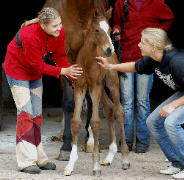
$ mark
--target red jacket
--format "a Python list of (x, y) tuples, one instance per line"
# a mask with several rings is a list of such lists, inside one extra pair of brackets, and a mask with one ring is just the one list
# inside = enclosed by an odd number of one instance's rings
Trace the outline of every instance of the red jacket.
[[(141, 52), (138, 46), (139, 41), (140, 42), (142, 30), (148, 27), (163, 28), (161, 29), (167, 30), (172, 24), (174, 20), (174, 16), (172, 12), (169, 8), (164, 2), (164, 0), (144, 0), (144, 3), (141, 8), (140, 11), (137, 10), (136, 5), (133, 0), (128, 0), (128, 6), (129, 14), (127, 18), (125, 23), (125, 27), (122, 35), (121, 36), (121, 43), (123, 55), (121, 62), (129, 62), (134, 61), (134, 62), (141, 58)], [(123, 8), (124, 0), (117, 0), (115, 4), (114, 14), (113, 19), (113, 23), (114, 25), (113, 30), (117, 27), (120, 31), (122, 26), (123, 12)]]
[[(36, 23), (21, 28), (19, 37), (23, 47), (23, 52), (17, 45), (14, 37), (12, 41), (9, 43), (5, 59), (4, 64), (5, 73), (12, 78), (19, 80), (36, 80), (41, 78), (43, 74), (53, 76), (59, 77), (61, 70), (61, 68), (70, 66), (67, 61), (67, 58), (65, 50), (65, 35), (62, 27), (60, 34), (56, 39), (56, 37), (47, 35), (43, 30), (40, 25), (40, 23)], [(42, 57), (49, 52), (53, 52), (51, 59), (54, 60), (58, 67), (52, 66), (45, 63)]]

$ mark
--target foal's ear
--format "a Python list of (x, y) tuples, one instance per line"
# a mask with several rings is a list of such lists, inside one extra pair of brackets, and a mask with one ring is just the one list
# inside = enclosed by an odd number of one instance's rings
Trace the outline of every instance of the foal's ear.
[(110, 7), (105, 13), (106, 18), (107, 18), (109, 21), (112, 15), (112, 7)]
[(93, 17), (95, 18), (99, 17), (101, 13), (100, 12), (99, 8), (95, 8)]

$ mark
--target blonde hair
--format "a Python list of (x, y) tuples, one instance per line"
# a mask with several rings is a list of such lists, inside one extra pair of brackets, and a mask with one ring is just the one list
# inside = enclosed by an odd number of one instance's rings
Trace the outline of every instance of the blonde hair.
[(38, 11), (38, 15), (37, 18), (33, 18), (35, 19), (25, 21), (21, 26), (21, 27), (31, 25), (29, 24), (33, 24), (39, 22), (45, 24), (49, 23), (50, 22), (58, 17), (60, 17), (60, 16), (59, 12), (56, 9), (49, 7), (45, 8), (43, 8), (39, 13)]
[(170, 50), (174, 47), (173, 46), (166, 32), (166, 31), (163, 30), (158, 28), (147, 28), (142, 31), (142, 38), (146, 40), (149, 44), (154, 46), (158, 48), (160, 50)]

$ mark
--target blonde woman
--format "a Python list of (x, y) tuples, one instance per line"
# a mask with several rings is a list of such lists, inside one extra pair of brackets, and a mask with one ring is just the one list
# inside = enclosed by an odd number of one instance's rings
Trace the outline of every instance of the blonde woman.
[[(17, 109), (16, 145), (16, 155), (19, 170), (26, 173), (39, 174), (41, 169), (44, 170), (55, 170), (57, 166), (53, 163), (48, 161), (48, 158), (43, 149), (41, 141), (41, 132), (42, 110), (42, 74), (59, 78), (60, 75), (67, 75), (75, 79), (82, 74), (82, 69), (76, 65), (69, 66), (65, 50), (65, 35), (62, 26), (60, 14), (54, 8), (44, 8), (39, 12), (38, 17), (23, 24), (20, 30), (9, 44), (8, 46), (4, 64), (4, 68), (7, 78)], [(43, 60), (46, 60), (53, 65), (48, 64)]]
[(153, 73), (157, 74), (160, 79), (170, 87), (175, 90), (178, 90), (174, 94), (158, 106), (148, 117), (146, 122), (149, 129), (155, 138), (163, 152), (168, 159), (171, 163), (171, 165), (168, 169), (160, 170), (161, 174), (173, 175), (174, 179), (179, 179), (184, 178), (184, 171), (181, 170), (184, 169), (184, 131), (181, 124), (184, 124), (184, 58), (184, 52), (173, 47), (165, 31), (158, 28), (147, 28), (142, 31), (141, 41), (138, 45), (141, 51), (143, 58), (135, 62), (124, 63), (118, 64), (109, 64), (108, 59), (101, 57), (97, 57), (97, 62), (101, 67), (111, 71), (113, 70), (117, 71), (126, 72), (136, 72), (140, 74), (149, 74)]

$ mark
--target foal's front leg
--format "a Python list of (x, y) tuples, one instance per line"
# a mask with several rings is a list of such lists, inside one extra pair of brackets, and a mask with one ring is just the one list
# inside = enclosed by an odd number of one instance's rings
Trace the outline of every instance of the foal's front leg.
[(72, 120), (72, 135), (73, 141), (72, 150), (71, 152), (69, 161), (66, 167), (65, 168), (64, 175), (66, 176), (70, 176), (74, 168), (74, 165), (76, 161), (78, 158), (77, 150), (77, 146), (78, 136), (82, 121), (80, 116), (81, 114), (83, 100), (85, 96), (86, 90), (74, 89), (74, 99), (75, 105), (74, 112)]
[(98, 142), (100, 127), (100, 121), (98, 109), (99, 108), (99, 104), (101, 96), (101, 86), (97, 85), (96, 86), (94, 85), (92, 90), (90, 90), (90, 94), (92, 101), (92, 115), (90, 124), (91, 126), (94, 138), (94, 143), (93, 160), (93, 175), (97, 176), (101, 175), (101, 170), (99, 160), (100, 162), (99, 149), (99, 140)]

